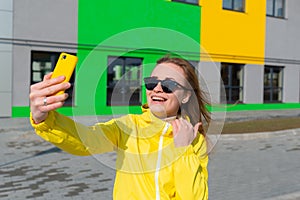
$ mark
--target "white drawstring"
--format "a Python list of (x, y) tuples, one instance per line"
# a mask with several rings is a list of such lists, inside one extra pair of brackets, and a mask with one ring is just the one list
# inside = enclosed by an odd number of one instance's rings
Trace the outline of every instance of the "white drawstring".
[(171, 124), (167, 123), (166, 124), (164, 128), (161, 136), (160, 137), (158, 151), (158, 155), (156, 167), (155, 176), (155, 184), (156, 196), (156, 200), (160, 200), (160, 196), (159, 183), (159, 173), (161, 166), (162, 149), (163, 147), (163, 138), (167, 131), (170, 125)]

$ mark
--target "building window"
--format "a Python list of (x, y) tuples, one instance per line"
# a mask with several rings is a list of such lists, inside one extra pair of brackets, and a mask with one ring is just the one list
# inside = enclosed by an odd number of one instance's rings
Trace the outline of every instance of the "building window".
[[(32, 51), (31, 54), (31, 84), (34, 84), (39, 82), (43, 80), (44, 75), (45, 75), (53, 71), (60, 54), (60, 52), (50, 52), (36, 51)], [(74, 83), (75, 72), (74, 72), (70, 80), (71, 86), (66, 92), (69, 96), (64, 105), (67, 106), (72, 106), (73, 99), (73, 95)]]
[(142, 58), (124, 57), (119, 57), (109, 56), (108, 59), (107, 87), (107, 106), (118, 105), (141, 105), (141, 72)]
[(230, 10), (238, 11), (243, 12), (245, 11), (245, 0), (223, 0), (223, 9)]
[(278, 102), (282, 102), (283, 81), (283, 67), (273, 66), (265, 66), (264, 71), (264, 102), (269, 103)]
[(280, 18), (284, 18), (285, 1), (286, 0), (267, 0), (267, 16), (277, 17)]
[(199, 5), (199, 0), (173, 0), (171, 1), (178, 2), (179, 2), (191, 4)]
[(221, 78), (222, 78), (225, 89), (226, 95), (226, 99), (227, 103), (231, 104), (232, 103), (242, 102), (243, 100), (243, 65), (239, 64), (226, 63), (222, 63), (221, 66)]

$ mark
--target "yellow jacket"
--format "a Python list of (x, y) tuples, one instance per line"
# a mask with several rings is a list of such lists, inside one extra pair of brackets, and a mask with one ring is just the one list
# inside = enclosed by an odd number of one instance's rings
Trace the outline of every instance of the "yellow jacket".
[(47, 119), (43, 122), (39, 124), (34, 124), (31, 117), (31, 123), (38, 135), (60, 148), (69, 153), (82, 156), (96, 154), (113, 151), (117, 151), (116, 174), (114, 186), (114, 199), (130, 200), (175, 199), (197, 200), (208, 199), (208, 185), (207, 187), (208, 176), (207, 169), (208, 157), (206, 153), (206, 146), (205, 137), (200, 133), (190, 146), (175, 148), (172, 135), (172, 126), (168, 123), (155, 117), (150, 111), (147, 106), (143, 106), (143, 113), (139, 115), (128, 115), (89, 127), (80, 124), (54, 111), (49, 112)]

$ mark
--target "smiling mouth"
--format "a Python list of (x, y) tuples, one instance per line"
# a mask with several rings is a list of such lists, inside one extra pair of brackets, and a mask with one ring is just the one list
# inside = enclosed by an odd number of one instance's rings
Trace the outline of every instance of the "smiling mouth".
[(165, 102), (167, 99), (160, 97), (156, 96), (152, 96), (154, 97), (151, 97), (152, 101), (157, 102)]

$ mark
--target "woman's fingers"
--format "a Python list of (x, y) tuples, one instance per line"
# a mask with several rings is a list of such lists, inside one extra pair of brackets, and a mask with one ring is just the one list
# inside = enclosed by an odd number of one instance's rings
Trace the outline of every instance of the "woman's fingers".
[(64, 102), (68, 97), (68, 94), (67, 93), (63, 93), (65, 94), (51, 96), (45, 97), (43, 97), (39, 98), (38, 102), (39, 106), (48, 106), (52, 104), (60, 102)]
[(196, 137), (198, 133), (199, 128), (202, 123), (200, 122), (198, 122), (194, 127), (194, 137)]
[(186, 120), (182, 118), (178, 119), (177, 119), (171, 122), (173, 129), (174, 142), (176, 147), (185, 146), (187, 146), (192, 143), (192, 142), (195, 138), (197, 136), (199, 127), (201, 124), (200, 122), (198, 123), (194, 126), (189, 122)]
[(51, 72), (47, 74), (43, 77), (43, 81), (51, 79), (51, 77), (53, 73), (54, 72)]
[(71, 84), (67, 82), (62, 82), (66, 79), (65, 78), (64, 76), (60, 76), (56, 78), (51, 78), (52, 73), (51, 73), (44, 76), (43, 81), (40, 82), (35, 84), (30, 87), (30, 96), (29, 94), (30, 102), (30, 108), (32, 113), (33, 119), (36, 123), (43, 121), (47, 118), (48, 114), (49, 111), (54, 110), (63, 106), (64, 103), (68, 96), (66, 93), (65, 93), (61, 95), (53, 95), (60, 91), (63, 91), (67, 89), (71, 86)]
[(178, 123), (179, 123), (177, 119), (175, 120), (174, 120), (170, 122), (172, 126), (173, 130), (173, 135), (175, 136), (177, 134), (178, 130)]
[(63, 82), (65, 79), (65, 77), (64, 76), (60, 76), (56, 78), (51, 79), (51, 75), (50, 77), (48, 76), (52, 74), (49, 74), (44, 76), (44, 80), (31, 86), (32, 90), (38, 90), (42, 89), (47, 88), (53, 85), (56, 85)]
[(33, 119), (35, 123), (39, 123), (43, 121), (47, 118), (48, 114), (48, 112), (56, 109), (62, 107), (65, 101), (68, 97), (68, 94), (65, 93), (61, 95), (56, 95), (47, 97), (43, 97), (35, 98), (32, 100), (31, 101), (31, 106), (30, 106), (32, 114)]
[[(36, 88), (31, 89), (31, 92), (29, 96), (30, 99), (33, 104), (37, 106), (41, 104), (39, 103), (43, 101), (44, 97), (49, 97), (58, 92), (62, 90), (65, 90), (69, 88), (70, 87), (70, 83), (59, 83), (61, 84), (51, 86), (47, 88), (41, 89), (34, 89)], [(62, 98), (55, 98), (55, 100), (59, 101)], [(59, 96), (58, 94), (57, 96)]]
[(66, 90), (66, 89), (70, 88), (71, 84), (68, 82), (61, 82), (65, 79), (57, 79), (53, 81), (52, 80), (48, 80), (32, 85), (31, 87), (31, 91), (30, 96), (37, 97), (41, 97), (50, 96), (57, 93), (57, 92)]
[(63, 91), (67, 89), (71, 86), (69, 82), (65, 82), (61, 83), (54, 85), (49, 86), (40, 90), (39, 93), (40, 91), (39, 95), (42, 96), (50, 96), (55, 94), (60, 91)]
[(47, 106), (42, 106), (40, 109), (41, 112), (46, 113), (52, 110), (54, 110), (63, 106), (64, 102), (60, 101), (61, 102), (56, 102), (51, 104), (45, 105)]
[[(42, 112), (47, 112), (55, 109), (61, 107), (65, 101), (68, 97), (68, 95), (69, 94), (65, 93), (61, 95), (58, 95), (46, 97), (33, 98), (33, 99), (31, 102), (31, 106), (34, 111), (38, 110)], [(56, 106), (52, 106), (53, 103)], [(58, 105), (59, 107), (57, 107)]]
[(186, 120), (182, 118), (179, 119), (180, 126), (183, 130), (187, 131), (191, 130), (192, 126), (193, 127), (191, 123)]

